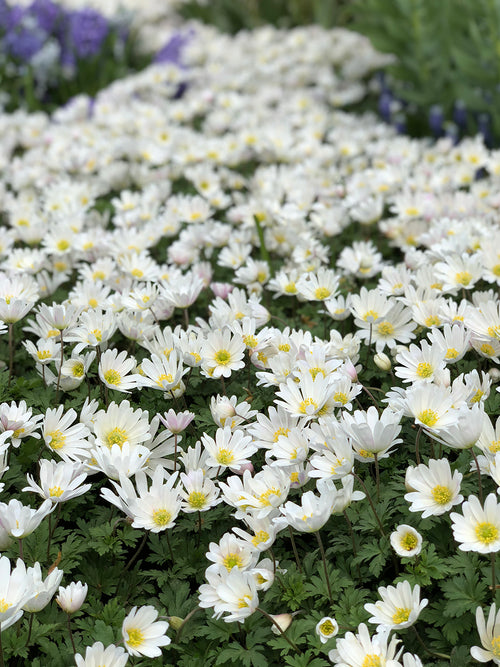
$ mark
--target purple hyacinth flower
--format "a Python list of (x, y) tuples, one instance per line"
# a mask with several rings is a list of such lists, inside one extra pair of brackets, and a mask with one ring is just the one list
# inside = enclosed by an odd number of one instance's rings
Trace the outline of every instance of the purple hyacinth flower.
[(84, 9), (75, 12), (71, 12), (69, 16), (69, 35), (70, 45), (74, 50), (77, 57), (82, 58), (86, 58), (95, 55), (100, 51), (101, 47), (109, 32), (109, 26), (107, 20), (97, 11), (90, 9)]
[(53, 34), (57, 26), (63, 18), (64, 14), (63, 10), (51, 0), (34, 0), (31, 4), (28, 11), (30, 16), (34, 17), (39, 27), (49, 34)]

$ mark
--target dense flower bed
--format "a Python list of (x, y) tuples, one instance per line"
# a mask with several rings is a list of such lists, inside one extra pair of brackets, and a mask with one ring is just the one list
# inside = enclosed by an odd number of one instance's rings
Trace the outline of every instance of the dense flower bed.
[(402, 137), (370, 115), (358, 116), (338, 110), (365, 95), (364, 77), (381, 61), (366, 41), (353, 33), (307, 28), (285, 32), (267, 28), (230, 37), (192, 25), (183, 35), (182, 64), (161, 63), (113, 84), (92, 99), (84, 94), (53, 114), (2, 114), (1, 188), (3, 215), (0, 286), (1, 353), (6, 365), (0, 376), (2, 475), (0, 511), (0, 655), (12, 665), (85, 665), (161, 664), (166, 665), (346, 665), (354, 667), (466, 664), (474, 660), (500, 662), (500, 622), (496, 614), (496, 553), (500, 548), (498, 392), (500, 339), (500, 233), (498, 227), (500, 156), (477, 140), (427, 142)]

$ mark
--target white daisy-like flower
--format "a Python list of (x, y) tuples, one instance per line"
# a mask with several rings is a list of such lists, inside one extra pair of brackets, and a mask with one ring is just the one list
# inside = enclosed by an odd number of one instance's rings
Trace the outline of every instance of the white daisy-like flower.
[(150, 658), (154, 658), (161, 655), (161, 647), (170, 644), (171, 640), (166, 634), (169, 626), (168, 622), (164, 621), (156, 621), (158, 614), (157, 610), (151, 605), (139, 607), (134, 607), (124, 620), (122, 624), (122, 634), (125, 647), (129, 654), (133, 656), (145, 656)]
[(463, 516), (453, 511), (450, 515), (454, 538), (459, 543), (459, 548), (463, 551), (475, 551), (481, 553), (493, 553), (500, 550), (500, 506), (494, 493), (490, 493), (485, 500), (483, 507), (476, 496), (470, 495), (467, 501), (462, 504)]
[(433, 515), (437, 516), (446, 513), (455, 505), (460, 504), (463, 500), (463, 496), (459, 494), (463, 474), (457, 471), (451, 472), (450, 464), (447, 459), (430, 459), (427, 465), (421, 464), (416, 467), (408, 467), (406, 473), (406, 487), (412, 490), (404, 496), (406, 501), (410, 503), (410, 512), (422, 512), (422, 519)]
[(489, 610), (487, 622), (481, 607), (476, 607), (476, 619), (477, 627), (480, 638), (483, 647), (473, 646), (470, 651), (473, 658), (478, 661), (484, 663), (492, 661), (495, 665), (500, 665), (500, 611), (497, 612), (495, 603), (493, 603)]
[(327, 642), (331, 638), (336, 636), (339, 630), (338, 622), (333, 618), (328, 616), (322, 618), (317, 624), (315, 628), (315, 632), (319, 637), (322, 644)]
[(130, 374), (136, 365), (136, 360), (132, 357), (127, 357), (126, 351), (119, 352), (114, 348), (105, 351), (100, 358), (98, 370), (100, 379), (106, 387), (118, 391), (128, 393), (139, 385), (141, 378), (140, 374)]
[(399, 582), (396, 586), (378, 587), (378, 593), (383, 600), (373, 603), (364, 604), (365, 610), (373, 615), (368, 622), (393, 630), (400, 629), (409, 627), (415, 623), (422, 610), (428, 603), (427, 599), (420, 600), (420, 586), (416, 584), (413, 589), (408, 581)]
[(392, 547), (399, 556), (409, 558), (417, 555), (420, 553), (422, 546), (422, 535), (412, 527), (405, 524), (400, 524), (390, 536), (390, 542)]
[(76, 667), (97, 667), (102, 665), (106, 667), (125, 667), (129, 656), (123, 647), (118, 647), (112, 644), (105, 648), (102, 642), (97, 642), (90, 646), (86, 647), (85, 656), (78, 654), (74, 655)]

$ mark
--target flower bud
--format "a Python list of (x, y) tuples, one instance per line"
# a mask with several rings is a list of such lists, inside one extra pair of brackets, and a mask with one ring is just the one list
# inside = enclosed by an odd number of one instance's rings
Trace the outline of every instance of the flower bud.
[[(281, 632), (285, 632), (292, 622), (293, 618), (292, 614), (288, 613), (284, 613), (276, 615), (270, 615), (274, 622), (280, 626)], [(273, 633), (279, 635), (280, 632), (274, 623), (272, 629)]]
[(488, 374), (492, 381), (492, 382), (497, 383), (500, 381), (500, 369), (494, 367), (488, 370)]
[(184, 622), (184, 619), (181, 618), (176, 616), (168, 616), (167, 619), (170, 626), (172, 628), (176, 631), (178, 631)]
[(88, 588), (87, 584), (83, 584), (79, 581), (77, 582), (73, 582), (65, 587), (59, 587), (59, 592), (56, 601), (63, 610), (64, 611), (69, 614), (73, 613), (79, 610), (83, 604), (87, 594)]
[(376, 365), (380, 370), (387, 371), (391, 369), (392, 364), (390, 359), (387, 354), (382, 352), (374, 355), (374, 361)]

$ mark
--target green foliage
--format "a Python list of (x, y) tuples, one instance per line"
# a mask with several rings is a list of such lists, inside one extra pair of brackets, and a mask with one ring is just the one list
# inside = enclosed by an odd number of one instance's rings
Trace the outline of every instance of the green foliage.
[(390, 88), (398, 98), (415, 107), (407, 112), (409, 130), (420, 135), (429, 133), (427, 116), (432, 105), (441, 105), (446, 120), (451, 121), (453, 107), (456, 101), (462, 101), (469, 111), (467, 132), (477, 134), (478, 126), (473, 114), (486, 113), (491, 116), (494, 134), (500, 138), (499, 90), (497, 86), (500, 74), (500, 3), (488, 0), (478, 0), (472, 3), (467, 0), (443, 0), (436, 2), (428, 0), (353, 0), (354, 28), (368, 36), (376, 48), (395, 57), (394, 63), (387, 67)]

